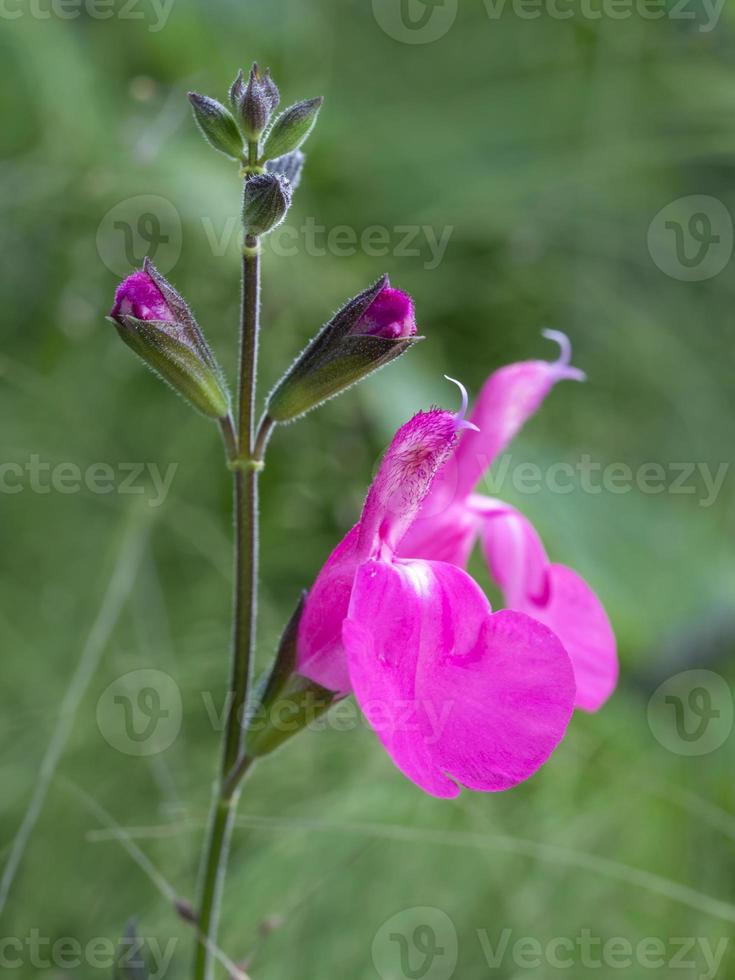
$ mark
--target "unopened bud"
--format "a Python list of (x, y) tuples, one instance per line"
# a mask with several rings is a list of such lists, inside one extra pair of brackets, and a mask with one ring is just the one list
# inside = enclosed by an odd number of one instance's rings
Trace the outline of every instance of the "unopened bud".
[(297, 359), (270, 396), (267, 408), (268, 413), (275, 422), (291, 421), (345, 390), (398, 357), (421, 339), (417, 334), (413, 303), (407, 294), (392, 288), (386, 275), (374, 285), (347, 303), (322, 329)]
[(217, 419), (226, 417), (229, 411), (229, 399), (221, 371), (192, 314), (182, 297), (158, 272), (147, 258), (142, 270), (134, 273), (119, 285), (110, 317), (123, 340), (152, 370), (205, 415)]
[(243, 227), (246, 235), (258, 237), (271, 231), (283, 221), (291, 204), (292, 194), (291, 186), (287, 178), (279, 174), (266, 173), (257, 175), (246, 181), (243, 194)]
[(243, 155), (243, 140), (234, 117), (230, 111), (216, 100), (194, 92), (190, 92), (188, 97), (193, 109), (196, 121), (205, 139), (217, 150), (234, 159), (241, 159)]
[(251, 69), (247, 85), (244, 81), (243, 74), (241, 70), (230, 89), (230, 100), (240, 120), (243, 133), (248, 140), (257, 140), (269, 122), (280, 101), (279, 90), (271, 78), (269, 68), (262, 75), (256, 63)]

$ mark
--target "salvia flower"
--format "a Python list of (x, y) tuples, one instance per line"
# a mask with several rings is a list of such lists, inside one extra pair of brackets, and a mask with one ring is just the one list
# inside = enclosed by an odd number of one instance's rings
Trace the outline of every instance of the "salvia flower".
[(560, 640), (550, 629), (524, 613), (506, 610), (494, 614), (482, 590), (460, 566), (397, 552), (400, 544), (419, 514), (435, 478), (454, 453), (459, 433), (467, 427), (463, 416), (436, 409), (417, 415), (398, 431), (369, 490), (360, 520), (332, 553), (309, 594), (298, 628), (297, 671), (331, 691), (353, 694), (397, 767), (426, 792), (438, 797), (456, 797), (461, 786), (484, 791), (504, 790), (529, 777), (546, 761), (564, 735), (573, 710), (576, 689), (572, 664)]
[(147, 258), (142, 269), (132, 274), (119, 285), (110, 317), (124, 342), (156, 373), (208, 417), (223, 418), (229, 413), (229, 399), (221, 371), (190, 310), (181, 296), (155, 268)]
[(618, 667), (615, 637), (602, 604), (593, 591), (580, 575), (566, 566), (550, 562), (538, 534), (528, 520), (506, 503), (475, 494), (475, 486), (559, 380), (583, 380), (583, 373), (571, 365), (570, 343), (564, 334), (546, 330), (545, 335), (561, 345), (561, 356), (556, 362), (530, 361), (509, 365), (493, 373), (483, 387), (471, 418), (477, 430), (465, 432), (425, 501), (421, 513), (398, 548), (402, 555), (430, 558), (465, 567), (471, 550), (479, 537), (491, 574), (502, 590), (508, 608), (524, 612), (553, 630), (562, 642), (574, 666), (577, 688), (576, 707), (591, 711), (599, 709), (616, 687)]
[(344, 305), (321, 330), (297, 359), (272, 392), (268, 404), (268, 414), (277, 422), (291, 421), (345, 390), (363, 378), (397, 358), (422, 338), (418, 336), (412, 299), (405, 293), (391, 287), (388, 277), (384, 277)]

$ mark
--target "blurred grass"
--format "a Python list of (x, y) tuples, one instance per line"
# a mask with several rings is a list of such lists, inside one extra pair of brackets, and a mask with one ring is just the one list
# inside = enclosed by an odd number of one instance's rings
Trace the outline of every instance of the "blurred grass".
[[(653, 215), (678, 196), (710, 193), (735, 210), (735, 49), (730, 6), (709, 35), (682, 21), (487, 20), (481, 4), (463, 4), (453, 29), (434, 45), (400, 45), (378, 29), (367, 4), (285, 0), (240, 5), (176, 3), (159, 33), (137, 19), (5, 20), (0, 38), (0, 177), (3, 343), (0, 353), (0, 437), (6, 461), (143, 462), (178, 465), (170, 498), (155, 511), (133, 591), (83, 699), (67, 745), (5, 909), (2, 936), (118, 936), (129, 915), (138, 914), (144, 935), (179, 939), (170, 976), (186, 976), (190, 936), (121, 847), (86, 836), (99, 826), (68, 782), (85, 789), (123, 825), (171, 828), (140, 845), (179, 893), (191, 896), (217, 745), (201, 692), (221, 705), (229, 634), (229, 487), (216, 434), (135, 364), (103, 321), (117, 280), (96, 251), (97, 228), (110, 207), (136, 194), (157, 194), (171, 201), (182, 219), (182, 252), (170, 275), (190, 300), (223, 360), (233, 364), (238, 296), (235, 241), (217, 258), (207, 241), (238, 208), (238, 181), (226, 163), (202, 145), (185, 108), (188, 87), (222, 95), (237, 67), (256, 57), (272, 67), (287, 101), (324, 92), (327, 99), (295, 202), (294, 223), (312, 216), (326, 228), (419, 225), (453, 229), (444, 261), (427, 271), (428, 256), (267, 256), (265, 274), (264, 389), (336, 305), (383, 271), (414, 294), (426, 342), (411, 357), (277, 436), (263, 483), (263, 597), (260, 658), (264, 662), (296, 597), (356, 515), (376, 460), (395, 427), (416, 409), (456, 398), (441, 375), (459, 376), (473, 392), (500, 363), (551, 353), (538, 332), (546, 323), (569, 332), (589, 384), (561, 386), (512, 447), (513, 462), (576, 460), (585, 452), (601, 463), (731, 462), (735, 433), (732, 265), (705, 283), (686, 283), (665, 277), (648, 255), (645, 235)], [(376, 976), (370, 946), (381, 923), (408, 906), (437, 906), (449, 914), (459, 932), (462, 980), (556, 975), (546, 967), (518, 970), (509, 959), (490, 975), (476, 934), (574, 938), (585, 927), (600, 937), (732, 937), (733, 923), (600, 872), (508, 852), (492, 843), (499, 834), (599, 855), (733, 902), (733, 740), (701, 760), (678, 757), (656, 743), (645, 719), (650, 684), (671, 674), (670, 646), (685, 635), (684, 665), (708, 666), (704, 637), (713, 620), (732, 612), (735, 577), (732, 473), (713, 506), (701, 507), (697, 495), (505, 493), (537, 523), (554, 558), (579, 567), (603, 596), (618, 633), (624, 667), (619, 693), (598, 717), (578, 717), (553, 761), (531, 782), (498, 797), (465, 794), (453, 805), (424, 798), (394, 770), (369, 731), (306, 735), (255, 773), (243, 801), (242, 814), (287, 820), (271, 831), (243, 826), (236, 836), (221, 941), (234, 956), (252, 947), (258, 922), (275, 913), (286, 917), (256, 958), (253, 977)], [(27, 807), (60, 705), (105, 591), (135, 497), (27, 492), (2, 496), (0, 634), (3, 647), (0, 851), (5, 855)], [(143, 666), (164, 670), (177, 680), (185, 706), (183, 733), (166, 752), (148, 759), (126, 757), (107, 745), (94, 721), (97, 698), (117, 676)], [(718, 639), (715, 669), (732, 680), (733, 637)], [(412, 839), (380, 836), (380, 824), (417, 829)], [(706, 970), (701, 961), (676, 975), (695, 978)], [(59, 975), (99, 976), (90, 966)], [(605, 967), (598, 977), (631, 972)], [(733, 970), (731, 951), (719, 977)]]

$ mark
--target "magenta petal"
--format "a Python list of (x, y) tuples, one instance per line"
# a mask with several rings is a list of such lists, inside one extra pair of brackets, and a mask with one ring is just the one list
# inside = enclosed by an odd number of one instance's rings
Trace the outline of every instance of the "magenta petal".
[(387, 339), (397, 339), (415, 336), (417, 332), (413, 302), (406, 293), (386, 285), (373, 301), (350, 332), (354, 335), (367, 335), (381, 337)]
[(577, 687), (576, 707), (595, 712), (609, 697), (617, 684), (618, 666), (615, 636), (602, 604), (590, 586), (573, 570), (562, 565), (549, 563), (539, 536), (529, 521), (515, 510), (486, 519), (482, 531), (483, 548), (491, 573), (502, 590), (508, 607), (525, 613), (544, 624), (556, 633), (570, 656), (574, 668)]
[(428, 560), (445, 562), (465, 568), (478, 535), (478, 521), (474, 514), (465, 506), (455, 504), (442, 513), (432, 516), (425, 516), (423, 509), (398, 546), (398, 557), (417, 557)]
[(572, 661), (578, 690), (576, 706), (587, 711), (596, 712), (614, 692), (618, 678), (618, 663), (616, 639), (607, 615), (599, 599), (585, 580), (572, 569), (560, 564), (550, 564), (548, 571), (549, 601), (541, 616), (536, 606), (527, 610), (529, 615), (537, 617), (559, 636)]
[(342, 624), (347, 614), (355, 573), (358, 566), (357, 549), (359, 525), (355, 525), (334, 550), (321, 570), (307, 597), (299, 627), (297, 646), (297, 671), (329, 690), (347, 694), (351, 688), (342, 639)]
[(175, 318), (162, 293), (148, 272), (140, 270), (127, 277), (118, 287), (116, 291), (114, 304), (110, 314), (113, 319), (123, 315), (131, 315), (141, 320), (154, 320), (168, 322), (174, 322)]
[(573, 708), (575, 689), (572, 667), (561, 644), (549, 629), (521, 614), (504, 612), (492, 615), (487, 599), (473, 580), (459, 568), (440, 562), (400, 561), (370, 561), (359, 568), (343, 633), (352, 683), (359, 703), (398, 768), (428, 793), (440, 797), (454, 797), (459, 791), (457, 783), (479, 790), (504, 790), (526, 779), (544, 763), (564, 735)]
[(487, 380), (480, 393), (469, 420), (480, 430), (464, 432), (454, 456), (458, 472), (456, 482), (457, 498), (467, 497), (499, 454), (503, 452), (526, 422), (537, 410), (557, 382), (566, 379), (580, 380), (582, 374), (564, 362), (527, 361), (508, 365), (494, 372)]

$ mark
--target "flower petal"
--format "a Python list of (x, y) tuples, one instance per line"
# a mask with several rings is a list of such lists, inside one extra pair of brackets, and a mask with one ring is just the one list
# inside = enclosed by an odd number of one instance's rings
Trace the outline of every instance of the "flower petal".
[(558, 362), (528, 361), (508, 365), (494, 372), (487, 380), (478, 398), (470, 418), (480, 431), (464, 431), (454, 456), (454, 462), (457, 468), (456, 495), (462, 499), (469, 494), (495, 459), (509, 444), (525, 423), (538, 409), (555, 384), (564, 379), (581, 380), (584, 376), (568, 362), (572, 352), (565, 336), (554, 332), (554, 337), (562, 346), (562, 357)]
[(354, 578), (359, 562), (357, 555), (359, 525), (355, 525), (334, 550), (321, 570), (307, 597), (299, 626), (297, 645), (297, 669), (299, 673), (328, 689), (340, 693), (348, 693), (351, 689), (350, 681), (342, 639), (342, 624), (347, 614)]
[(423, 510), (399, 544), (397, 552), (399, 557), (423, 559), (446, 562), (462, 568), (466, 566), (478, 535), (479, 525), (476, 516), (466, 507), (456, 503), (445, 511), (434, 516), (425, 516)]
[(551, 631), (522, 614), (510, 612), (491, 614), (489, 603), (475, 582), (459, 568), (440, 562), (398, 560), (393, 562), (369, 561), (358, 570), (343, 634), (352, 684), (359, 703), (397, 767), (425, 791), (437, 797), (456, 797), (459, 783), (476, 790), (503, 791), (527, 778), (546, 761), (564, 735), (572, 711), (575, 693), (573, 672), (566, 652)]
[(590, 711), (597, 711), (613, 692), (617, 682), (618, 666), (615, 636), (602, 604), (590, 586), (573, 570), (563, 565), (550, 563), (538, 534), (528, 520), (515, 510), (496, 514), (484, 521), (481, 534), (483, 549), (492, 575), (502, 590), (508, 607), (525, 613), (549, 627), (560, 639), (571, 659), (575, 673), (577, 688), (577, 707)]

